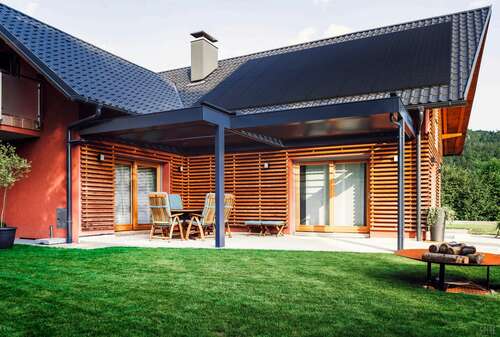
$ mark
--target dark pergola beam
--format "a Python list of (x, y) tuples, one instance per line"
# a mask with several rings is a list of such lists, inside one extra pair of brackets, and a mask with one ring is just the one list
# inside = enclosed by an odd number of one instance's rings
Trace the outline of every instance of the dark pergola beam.
[(303, 123), (353, 117), (367, 117), (373, 115), (387, 113), (398, 113), (402, 118), (406, 125), (406, 129), (410, 138), (415, 136), (412, 118), (408, 113), (399, 97), (391, 97), (382, 99), (326, 105), (321, 106), (297, 108), (270, 112), (239, 115), (231, 116), (231, 129), (246, 129), (260, 127), (287, 125), (298, 123)]
[(129, 116), (104, 120), (99, 124), (80, 130), (80, 135), (85, 136), (96, 134), (110, 133), (115, 132), (130, 132), (140, 130), (146, 130), (152, 128), (156, 128), (164, 126), (174, 126), (180, 124), (198, 122), (206, 122), (212, 125), (222, 125), (228, 129), (230, 126), (230, 116), (224, 112), (218, 111), (211, 107), (202, 105), (201, 107), (194, 107), (156, 113), (143, 115)]

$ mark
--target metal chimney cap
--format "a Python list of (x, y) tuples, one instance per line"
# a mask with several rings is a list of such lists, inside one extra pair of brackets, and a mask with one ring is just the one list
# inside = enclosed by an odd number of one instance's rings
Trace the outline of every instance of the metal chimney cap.
[(217, 39), (216, 39), (212, 36), (205, 32), (206, 31), (200, 30), (202, 31), (198, 31), (190, 34), (195, 38), (200, 38), (202, 37), (213, 43), (217, 42)]

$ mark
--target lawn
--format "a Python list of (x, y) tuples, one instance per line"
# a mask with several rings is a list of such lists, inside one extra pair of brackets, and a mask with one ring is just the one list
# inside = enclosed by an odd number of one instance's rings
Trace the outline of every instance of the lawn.
[(467, 223), (451, 223), (446, 225), (447, 230), (448, 229), (467, 229), (470, 234), (485, 235), (497, 235), (498, 230), (497, 229), (497, 224), (489, 224)]
[[(262, 336), (487, 336), (500, 335), (500, 295), (480, 296), (444, 293), (423, 289), (421, 285), (425, 272), (425, 265), (388, 254), (223, 250), (114, 248), (94, 250), (77, 250), (16, 246), (11, 251), (0, 251), (0, 336)], [(485, 274), (478, 268), (450, 269), (450, 275), (472, 277), (482, 280)], [(493, 287), (500, 286), (500, 270), (492, 270)]]

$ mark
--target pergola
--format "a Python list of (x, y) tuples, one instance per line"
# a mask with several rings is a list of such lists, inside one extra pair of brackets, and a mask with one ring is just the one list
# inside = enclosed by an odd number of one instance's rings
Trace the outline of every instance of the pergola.
[(114, 118), (100, 121), (96, 124), (79, 129), (80, 135), (83, 139), (101, 138), (155, 147), (167, 151), (184, 154), (215, 153), (216, 233), (215, 246), (225, 247), (224, 208), (224, 155), (226, 151), (234, 152), (259, 149), (299, 147), (357, 143), (379, 141), (398, 141), (398, 249), (403, 249), (404, 225), (404, 159), (404, 149), (405, 139), (411, 139), (416, 136), (415, 124), (398, 96), (381, 99), (289, 109), (269, 112), (248, 114), (234, 113), (208, 103), (203, 103), (199, 106), (155, 113)]

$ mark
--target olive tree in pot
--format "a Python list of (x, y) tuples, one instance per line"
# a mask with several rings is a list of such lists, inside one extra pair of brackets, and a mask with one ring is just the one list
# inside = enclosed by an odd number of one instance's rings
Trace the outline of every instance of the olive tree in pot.
[(433, 207), (429, 208), (427, 215), (427, 225), (430, 226), (431, 237), (431, 241), (444, 241), (445, 229), (446, 225), (446, 221), (453, 221), (455, 213), (451, 208), (445, 206), (443, 207)]
[(5, 210), (7, 206), (7, 192), (14, 184), (25, 176), (30, 170), (31, 164), (25, 159), (20, 157), (16, 152), (14, 147), (9, 144), (0, 143), (0, 188), (3, 192), (2, 197), (2, 201), (0, 217), (0, 249), (12, 248), (15, 237), (16, 228), (7, 226), (4, 220)]

